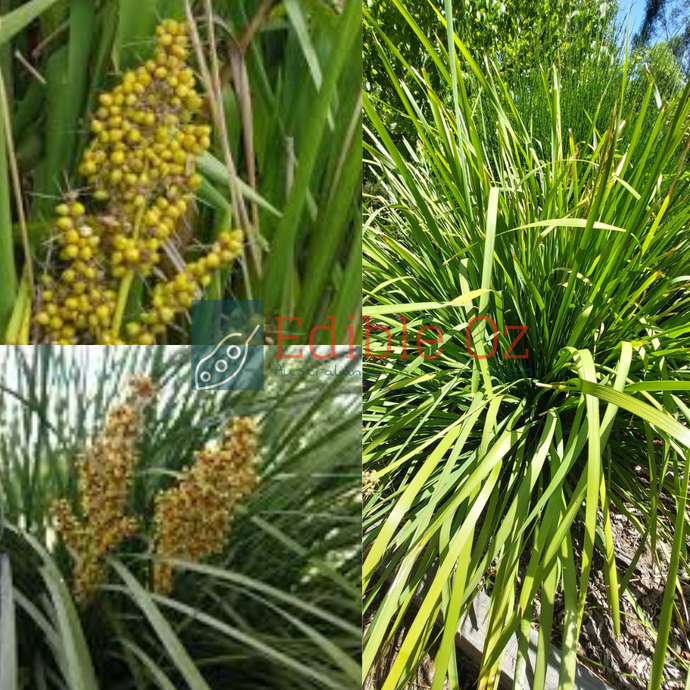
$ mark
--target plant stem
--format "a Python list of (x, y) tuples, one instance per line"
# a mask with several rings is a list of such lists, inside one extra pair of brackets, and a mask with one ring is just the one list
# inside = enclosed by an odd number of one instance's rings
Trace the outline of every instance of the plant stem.
[[(125, 312), (125, 309), (134, 278), (135, 272), (130, 269), (123, 277), (117, 297), (117, 305), (115, 308), (115, 315), (113, 318), (112, 332), (114, 339), (119, 336), (122, 325), (122, 318)], [(137, 217), (134, 226), (134, 232), (133, 236), (135, 240), (139, 237), (139, 232), (141, 229), (141, 223), (144, 218), (144, 213), (146, 210), (146, 204), (143, 204), (137, 213)], [(144, 167), (144, 171), (148, 170), (148, 165)]]
[(125, 308), (127, 303), (128, 297), (134, 278), (134, 271), (131, 270), (126, 273), (121, 282), (118, 296), (118, 300), (112, 326), (112, 333), (114, 337), (118, 337), (121, 326)]
[[(4, 116), (0, 116), (0, 269), (1, 282), (0, 289), (0, 332), (4, 331), (10, 320), (16, 296), (17, 286), (17, 278), (15, 265), (12, 226), (11, 200), (7, 157), (9, 153), (6, 146), (6, 141), (5, 122)], [(4, 103), (0, 102), (1, 109)]]
[[(129, 294), (135, 275), (135, 271), (129, 270), (123, 277), (120, 286), (118, 296), (118, 300), (111, 330), (113, 337), (117, 338), (121, 329), (122, 321)], [(140, 208), (137, 213), (133, 235), (134, 240), (138, 238), (147, 205), (144, 203)], [(144, 166), (144, 172), (148, 172), (148, 164)]]
[(22, 278), (12, 312), (5, 335), (4, 340), (5, 344), (17, 344), (23, 341), (28, 342), (27, 313), (30, 327), (31, 301), (26, 268), (25, 268)]
[(25, 275), (31, 288), (34, 283), (31, 250), (28, 235), (21, 188), (21, 180), (15, 155), (12, 134), (12, 126), (9, 111), (9, 104), (5, 88), (3, 75), (0, 70), (0, 109), (3, 121), (7, 157), (15, 199), (16, 209), (20, 228), (25, 260)]

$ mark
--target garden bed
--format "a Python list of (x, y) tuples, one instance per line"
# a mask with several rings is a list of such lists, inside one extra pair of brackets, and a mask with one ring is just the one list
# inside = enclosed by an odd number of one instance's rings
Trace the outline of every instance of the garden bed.
[[(579, 649), (581, 662), (593, 670), (617, 690), (646, 690), (650, 674), (656, 635), (666, 579), (667, 556), (661, 548), (657, 548), (657, 555), (663, 566), (662, 571), (655, 565), (648, 541), (637, 563), (629, 583), (629, 588), (636, 600), (637, 607), (628, 595), (621, 597), (621, 635), (615, 636), (607, 606), (602, 554), (596, 549), (594, 559), (586, 609), (581, 632)], [(611, 510), (611, 520), (619, 578), (628, 570), (639, 544), (640, 536), (627, 515)], [(686, 636), (674, 618), (669, 639), (669, 649), (674, 651), (673, 658), (690, 662), (690, 645)], [(671, 665), (666, 663), (667, 687), (685, 687), (686, 671), (677, 663)], [(564, 615), (563, 598), (560, 592), (556, 598), (554, 616), (560, 632)], [(690, 595), (690, 579), (687, 572), (680, 572), (679, 581), (685, 601)], [(676, 595), (676, 603), (687, 617), (686, 603)], [(576, 552), (576, 566), (580, 566), (580, 558)], [(560, 644), (560, 635), (553, 640), (555, 644)], [(628, 507), (632, 514), (636, 513), (634, 508)], [(651, 625), (645, 624), (645, 618)]]

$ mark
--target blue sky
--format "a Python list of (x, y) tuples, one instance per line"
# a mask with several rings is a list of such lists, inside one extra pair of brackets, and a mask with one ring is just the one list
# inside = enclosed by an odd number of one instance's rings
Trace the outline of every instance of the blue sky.
[(645, 12), (646, 0), (619, 0), (619, 7), (618, 20), (625, 30), (627, 26), (628, 14), (630, 11), (630, 32), (632, 37), (637, 32), (642, 22)]

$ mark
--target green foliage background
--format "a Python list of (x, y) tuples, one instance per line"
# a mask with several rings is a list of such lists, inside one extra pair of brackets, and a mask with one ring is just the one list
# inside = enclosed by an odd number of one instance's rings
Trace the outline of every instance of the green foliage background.
[[(538, 2), (527, 0), (463, 0), (452, 5), (453, 25), (457, 35), (469, 49), (474, 58), (480, 61), (486, 56), (496, 64), (500, 73), (516, 96), (523, 114), (536, 120), (543, 119), (544, 113), (540, 106), (540, 99), (530, 97), (539, 81), (539, 68), (558, 63), (564, 78), (590, 92), (600, 87), (602, 74), (615, 60), (619, 51), (615, 43), (615, 21), (618, 3), (595, 0), (562, 0)], [(415, 32), (401, 14), (395, 0), (365, 0), (364, 71), (364, 86), (368, 93), (379, 102), (381, 114), (396, 140), (415, 130), (400, 112), (400, 103), (376, 49), (374, 25), (384, 27), (388, 37), (406, 61), (417, 70), (427, 69), (431, 86), (436, 90), (441, 86), (442, 79)], [(439, 16), (446, 16), (447, 8), (442, 0), (425, 1), (406, 4), (405, 10), (425, 35), (434, 40), (439, 30)], [(464, 70), (462, 76), (467, 80), (470, 97), (478, 94), (475, 81), (470, 71)], [(419, 88), (409, 76), (401, 75), (415, 98), (420, 96)], [(575, 100), (583, 96), (574, 88), (564, 89), (564, 95)]]

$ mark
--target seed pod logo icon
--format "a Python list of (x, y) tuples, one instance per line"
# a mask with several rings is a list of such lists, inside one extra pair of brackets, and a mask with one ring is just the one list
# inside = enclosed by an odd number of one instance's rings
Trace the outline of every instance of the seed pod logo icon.
[[(194, 379), (197, 390), (209, 390), (224, 385), (237, 376), (244, 366), (248, 355), (250, 342), (261, 326), (257, 325), (247, 339), (242, 342), (243, 333), (232, 333), (224, 337), (211, 353), (199, 361), (196, 367)], [(228, 373), (223, 380), (213, 383), (209, 383), (213, 379), (212, 369), (221, 374)], [(214, 360), (214, 356), (222, 347), (224, 351), (220, 356), (220, 358)]]

